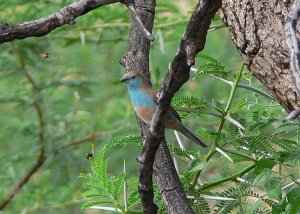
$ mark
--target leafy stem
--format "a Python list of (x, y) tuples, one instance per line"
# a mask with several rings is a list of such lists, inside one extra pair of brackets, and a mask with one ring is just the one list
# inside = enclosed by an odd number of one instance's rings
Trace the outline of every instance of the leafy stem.
[[(220, 123), (218, 129), (217, 135), (213, 142), (213, 143), (208, 153), (204, 159), (204, 162), (208, 162), (212, 156), (213, 156), (216, 151), (218, 144), (219, 137), (223, 128), (225, 122), (225, 118), (228, 113), (233, 100), (234, 95), (238, 86), (238, 84), (242, 76), (242, 73), (244, 68), (244, 64), (243, 62), (239, 70), (237, 71), (236, 78), (233, 84), (232, 85), (230, 93), (227, 104), (222, 115)], [(193, 187), (194, 189), (197, 183), (197, 182), (202, 170), (200, 170), (197, 174), (193, 183)]]
[(242, 176), (254, 168), (255, 168), (256, 164), (257, 163), (254, 163), (250, 165), (246, 168), (235, 174), (231, 176), (226, 177), (217, 181), (205, 184), (199, 188), (201, 189), (199, 190), (204, 190), (214, 186), (216, 186), (226, 182), (229, 181), (235, 180), (237, 178)]

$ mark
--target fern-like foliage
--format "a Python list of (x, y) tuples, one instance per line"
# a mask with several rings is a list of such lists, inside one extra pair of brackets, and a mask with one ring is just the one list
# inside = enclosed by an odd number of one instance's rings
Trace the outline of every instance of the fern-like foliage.
[(181, 95), (179, 96), (177, 96), (172, 99), (172, 104), (175, 108), (180, 114), (182, 119), (194, 114), (201, 114), (207, 107), (207, 100), (202, 97), (198, 98), (200, 97), (191, 96)]
[(201, 110), (206, 109), (207, 105), (207, 100), (202, 97), (198, 98), (200, 97), (191, 96), (181, 95), (182, 96), (177, 96), (172, 99), (172, 104), (174, 107), (187, 108), (199, 109)]
[(131, 192), (128, 198), (128, 208), (129, 208), (136, 205), (141, 204), (141, 199), (138, 191), (134, 191), (132, 192)]
[(211, 213), (210, 207), (208, 201), (207, 201), (201, 196), (200, 196), (196, 198), (195, 201), (195, 212), (200, 214), (204, 214)]
[(126, 135), (128, 136), (124, 136), (116, 138), (112, 140), (104, 145), (105, 148), (118, 147), (125, 146), (130, 143), (134, 143), (140, 148), (141, 143), (141, 139), (140, 135)]
[(189, 162), (193, 160), (193, 156), (194, 157), (197, 155), (195, 151), (189, 150), (183, 150), (177, 146), (176, 146), (173, 144), (168, 144), (169, 149), (173, 156), (178, 157), (180, 157), (182, 159), (188, 160), (186, 161)]
[(224, 77), (226, 77), (230, 75), (230, 72), (226, 71), (224, 66), (219, 61), (208, 54), (204, 52), (202, 52), (198, 54), (197, 57), (207, 62), (204, 62), (206, 63), (200, 65), (197, 69), (195, 73), (198, 77), (206, 75), (214, 75)]
[[(299, 179), (299, 171), (293, 169), (299, 165), (300, 154), (299, 137), (300, 127), (298, 122), (283, 123), (280, 116), (281, 109), (275, 106), (275, 111), (270, 110), (271, 103), (263, 104), (257, 99), (265, 99), (265, 97), (249, 96), (236, 96), (236, 92), (240, 89), (238, 81), (250, 79), (249, 75), (242, 75), (242, 69), (235, 75), (231, 75), (217, 59), (205, 53), (200, 53), (198, 57), (203, 61), (196, 72), (197, 76), (211, 74), (229, 84), (231, 88), (228, 92), (228, 97), (209, 100), (201, 97), (181, 95), (174, 98), (171, 103), (183, 117), (188, 116), (199, 117), (199, 121), (204, 122), (198, 134), (209, 145), (209, 150), (188, 148), (184, 150), (173, 144), (168, 145), (172, 155), (178, 164), (179, 176), (193, 208), (196, 213), (214, 213), (218, 214), (239, 213), (292, 213), (299, 208), (300, 195)], [(81, 174), (86, 179), (85, 186), (87, 190), (83, 195), (91, 199), (82, 206), (85, 208), (97, 205), (109, 205), (121, 212), (126, 213), (119, 199), (125, 179), (124, 171), (117, 176), (107, 176), (107, 164), (108, 160), (104, 155), (106, 150), (113, 147), (123, 149), (130, 143), (140, 144), (141, 139), (139, 135), (129, 135), (124, 137), (120, 137), (109, 142), (102, 148), (98, 156), (91, 160), (92, 165), (90, 173)], [(137, 190), (129, 193), (126, 203), (128, 209), (136, 208), (141, 206), (141, 201)], [(159, 208), (158, 213), (168, 213), (162, 201), (157, 185), (154, 185), (154, 198)], [(254, 87), (249, 80), (251, 86)]]
[(278, 204), (276, 201), (266, 198), (255, 190), (252, 185), (248, 184), (243, 184), (245, 185), (240, 185), (236, 188), (232, 188), (226, 189), (223, 192), (216, 194), (225, 198), (237, 199), (235, 200), (222, 200), (216, 203), (213, 208), (213, 213), (222, 213), (226, 214), (231, 213), (272, 213), (272, 207)]
[(86, 180), (83, 187), (87, 189), (83, 194), (86, 198), (92, 199), (82, 205), (82, 210), (94, 206), (99, 205), (97, 206), (104, 205), (110, 205), (118, 209), (124, 210), (122, 205), (120, 204), (119, 199), (122, 189), (123, 185), (125, 181), (126, 173), (122, 172), (116, 176), (107, 176), (107, 170), (108, 158), (105, 157), (106, 148), (102, 148), (97, 156), (90, 159), (91, 165), (91, 172), (87, 173), (80, 173), (80, 177)]

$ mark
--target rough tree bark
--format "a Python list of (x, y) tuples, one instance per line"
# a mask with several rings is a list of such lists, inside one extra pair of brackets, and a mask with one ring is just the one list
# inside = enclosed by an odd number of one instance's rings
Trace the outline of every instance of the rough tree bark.
[[(140, 171), (139, 189), (142, 199), (144, 213), (157, 213), (157, 206), (153, 204), (152, 175), (153, 162), (155, 157), (154, 168), (160, 191), (169, 213), (194, 213), (188, 202), (183, 188), (181, 184), (165, 142), (163, 133), (164, 128), (161, 122), (174, 94), (188, 79), (191, 66), (194, 65), (196, 54), (204, 48), (207, 32), (212, 18), (221, 5), (221, 0), (214, 1), (210, 0), (203, 0), (198, 2), (188, 24), (175, 57), (169, 65), (169, 71), (165, 78), (163, 86), (158, 95), (158, 105), (152, 120), (150, 130), (139, 121), (142, 130), (142, 134), (147, 134), (145, 141), (143, 153), (140, 159), (142, 164)], [(120, 62), (127, 70), (138, 70), (146, 74), (149, 80), (148, 56), (144, 55), (149, 53), (149, 41), (144, 47), (140, 45), (144, 37), (140, 37), (141, 33), (137, 31), (136, 22), (133, 22), (129, 39), (129, 44), (127, 52)], [(151, 32), (155, 1), (148, 1), (148, 3), (141, 1), (136, 1), (136, 8), (139, 16), (143, 18), (148, 15), (149, 19), (144, 19), (147, 30)], [(137, 10), (141, 7), (141, 11)], [(137, 3), (143, 3), (140, 5)]]
[[(157, 181), (160, 187), (160, 191), (170, 213), (174, 213), (175, 209), (179, 213), (194, 213), (187, 201), (185, 193), (178, 176), (165, 140), (160, 143), (160, 146), (156, 154), (154, 168)], [(120, 62), (125, 68), (127, 70), (137, 70), (145, 74), (149, 83), (150, 83), (149, 60), (150, 43), (140, 31), (134, 22), (132, 22), (128, 43), (128, 48), (126, 53)], [(142, 21), (146, 29), (150, 32), (152, 31), (155, 9), (155, 1), (136, 0), (135, 2), (136, 10)], [(143, 139), (150, 128), (147, 125), (137, 118), (142, 135)], [(150, 212), (155, 212), (154, 210), (150, 210)]]
[[(228, 27), (233, 41), (236, 45), (244, 61), (248, 68), (258, 80), (262, 82), (279, 103), (289, 112), (300, 106), (300, 100), (298, 99), (295, 87), (290, 70), (289, 59), (289, 54), (286, 43), (285, 31), (284, 27), (287, 20), (287, 16), (290, 12), (294, 0), (262, 0), (232, 0), (230, 1), (224, 1), (221, 10), (221, 16), (224, 22)], [(297, 36), (299, 39), (299, 30)], [(298, 28), (299, 29), (299, 21)]]

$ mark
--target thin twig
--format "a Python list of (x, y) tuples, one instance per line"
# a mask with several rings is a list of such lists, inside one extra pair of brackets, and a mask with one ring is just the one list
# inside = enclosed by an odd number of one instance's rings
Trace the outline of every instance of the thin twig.
[[(253, 87), (249, 85), (241, 84), (243, 83), (238, 83), (238, 87), (242, 88), (247, 89), (261, 95), (266, 97), (272, 100), (275, 100), (273, 96), (265, 92), (260, 90), (260, 89)], [(220, 76), (213, 75), (211, 76), (222, 81), (223, 82), (224, 82), (230, 85), (233, 85), (233, 82), (225, 79), (225, 78), (220, 77)]]
[(43, 113), (42, 109), (40, 105), (37, 101), (34, 101), (33, 104), (34, 108), (35, 108), (38, 115), (39, 123), (40, 130), (39, 131), (39, 140), (41, 144), (44, 144), (44, 129), (45, 125)]
[(144, 26), (142, 22), (135, 9), (135, 7), (133, 1), (131, 1), (125, 0), (124, 3), (131, 13), (132, 17), (136, 24), (145, 36), (149, 41), (153, 42), (155, 38)]
[(236, 151), (225, 148), (222, 148), (222, 150), (228, 153), (234, 154), (238, 156), (243, 157), (254, 162), (256, 162), (258, 161), (254, 158), (243, 153)]
[(84, 143), (94, 140), (95, 138), (99, 136), (103, 136), (103, 133), (99, 132), (93, 132), (91, 133), (86, 136), (76, 140), (74, 140), (63, 145), (62, 148), (63, 149), (68, 148), (72, 146), (78, 145)]

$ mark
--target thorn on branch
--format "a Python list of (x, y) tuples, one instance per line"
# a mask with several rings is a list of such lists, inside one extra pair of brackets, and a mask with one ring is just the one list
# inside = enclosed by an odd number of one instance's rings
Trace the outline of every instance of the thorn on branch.
[(155, 38), (145, 27), (142, 22), (136, 11), (134, 3), (132, 0), (123, 0), (122, 3), (124, 3), (131, 13), (133, 19), (136, 24), (142, 32), (147, 39), (148, 40), (151, 42), (153, 42)]
[(297, 29), (296, 30), (297, 24), (297, 22), (300, 15), (300, 0), (295, 0), (290, 12), (290, 13), (287, 18), (287, 21), (285, 25), (286, 42), (290, 53), (290, 67), (294, 81), (294, 83), (299, 97), (300, 95), (300, 59), (299, 42), (296, 35)]
[(299, 117), (300, 113), (300, 108), (297, 108), (295, 109), (291, 112), (289, 113), (287, 117), (283, 119), (283, 122), (285, 122), (293, 120)]

